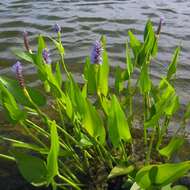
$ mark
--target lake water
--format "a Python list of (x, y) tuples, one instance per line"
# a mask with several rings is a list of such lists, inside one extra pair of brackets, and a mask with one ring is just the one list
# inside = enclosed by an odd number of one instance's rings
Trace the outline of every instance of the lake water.
[[(15, 63), (16, 58), (11, 52), (13, 48), (23, 48), (23, 43), (22, 34), (24, 30), (28, 31), (31, 45), (34, 50), (36, 46), (36, 36), (40, 33), (51, 35), (55, 35), (52, 31), (52, 25), (58, 22), (62, 27), (63, 41), (66, 52), (66, 63), (71, 66), (71, 70), (75, 73), (75, 76), (80, 76), (84, 61), (85, 56), (89, 54), (93, 42), (103, 34), (107, 35), (109, 58), (110, 56), (110, 64), (113, 70), (116, 65), (123, 65), (125, 61), (125, 42), (127, 38), (127, 33), (129, 29), (133, 30), (141, 40), (145, 24), (148, 18), (151, 18), (156, 28), (158, 24), (160, 16), (164, 16), (165, 20), (159, 45), (160, 49), (158, 60), (162, 63), (154, 63), (152, 66), (152, 78), (159, 79), (161, 75), (165, 73), (166, 69), (164, 66), (168, 63), (176, 46), (182, 43), (182, 50), (179, 67), (176, 79), (176, 86), (181, 99), (182, 105), (190, 100), (190, 61), (190, 1), (188, 0), (100, 0), (26, 0), (0, 0), (0, 75), (11, 75), (11, 71), (10, 66)], [(24, 70), (28, 83), (35, 85), (39, 84), (35, 80), (35, 70), (29, 65), (25, 65)]]

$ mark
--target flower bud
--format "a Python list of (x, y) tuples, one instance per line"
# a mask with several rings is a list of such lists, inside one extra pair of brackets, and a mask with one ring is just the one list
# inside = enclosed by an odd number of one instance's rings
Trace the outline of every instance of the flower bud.
[(164, 16), (160, 17), (159, 27), (158, 25), (157, 33), (155, 33), (159, 36), (161, 32), (161, 28), (164, 23), (164, 17), (162, 17)]
[(24, 43), (24, 45), (26, 49), (26, 50), (30, 52), (31, 51), (29, 47), (28, 34), (25, 30), (23, 33)]

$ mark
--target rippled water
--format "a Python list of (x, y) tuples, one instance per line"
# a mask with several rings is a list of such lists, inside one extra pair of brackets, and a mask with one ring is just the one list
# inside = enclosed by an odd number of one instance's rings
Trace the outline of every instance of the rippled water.
[[(34, 49), (36, 42), (36, 36), (40, 33), (55, 35), (52, 31), (52, 24), (57, 23), (62, 26), (63, 36), (63, 41), (66, 51), (66, 60), (77, 77), (80, 75), (82, 65), (84, 61), (84, 57), (89, 54), (91, 48), (91, 44), (103, 34), (107, 36), (110, 61), (112, 68), (119, 64), (122, 65), (125, 60), (125, 44), (128, 30), (131, 29), (141, 38), (142, 33), (147, 19), (151, 18), (156, 28), (161, 15), (165, 17), (165, 24), (163, 28), (159, 46), (160, 46), (160, 52), (158, 58), (162, 63), (154, 63), (152, 66), (152, 76), (157, 80), (166, 70), (164, 66), (171, 59), (171, 54), (174, 50), (176, 46), (182, 43), (182, 50), (176, 85), (179, 93), (182, 98), (182, 103), (187, 102), (190, 98), (190, 73), (190, 19), (190, 0), (170, 0), (168, 1), (162, 0), (85, 0), (2, 0), (0, 2), (0, 74), (4, 74), (11, 75), (10, 67), (15, 61), (15, 56), (11, 53), (11, 49), (16, 47), (21, 49), (23, 46), (22, 33), (24, 29), (29, 32), (31, 43)], [(35, 72), (30, 65), (26, 65), (25, 72), (30, 82), (35, 82)]]

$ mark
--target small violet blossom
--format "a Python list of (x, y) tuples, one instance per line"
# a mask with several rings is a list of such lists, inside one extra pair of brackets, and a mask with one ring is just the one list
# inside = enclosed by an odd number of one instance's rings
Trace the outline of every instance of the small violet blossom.
[(22, 71), (23, 73), (22, 65), (18, 60), (12, 67), (12, 71), (16, 74), (18, 81), (21, 87), (24, 88), (25, 86), (25, 84), (23, 75)]
[(48, 49), (45, 48), (44, 50), (43, 48), (42, 55), (46, 63), (47, 64), (51, 64), (50, 54), (49, 53)]
[(61, 32), (61, 28), (60, 25), (56, 24), (55, 24), (53, 28), (56, 33)]
[(97, 64), (101, 65), (102, 63), (102, 53), (103, 49), (102, 45), (100, 41), (96, 41), (93, 47), (91, 54), (91, 63), (93, 64)]

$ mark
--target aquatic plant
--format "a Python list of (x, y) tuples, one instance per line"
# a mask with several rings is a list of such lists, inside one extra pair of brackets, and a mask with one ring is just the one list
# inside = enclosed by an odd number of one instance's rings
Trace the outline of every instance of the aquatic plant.
[[(0, 153), (0, 157), (15, 161), (21, 174), (27, 181), (35, 186), (47, 186), (51, 185), (53, 189), (104, 189), (111, 184), (114, 190), (114, 179), (121, 179), (122, 181), (120, 189), (166, 189), (187, 188), (179, 185), (173, 188), (174, 183), (180, 178), (187, 174), (190, 168), (190, 160), (182, 161), (178, 163), (172, 163), (172, 157), (183, 145), (186, 132), (186, 125), (190, 115), (190, 103), (186, 108), (179, 127), (170, 137), (167, 133), (172, 119), (180, 108), (180, 101), (175, 89), (174, 82), (180, 50), (180, 46), (176, 48), (174, 55), (168, 67), (166, 76), (160, 79), (159, 84), (155, 84), (150, 75), (150, 65), (154, 63), (157, 54), (159, 37), (163, 21), (161, 20), (156, 33), (152, 25), (152, 21), (148, 20), (144, 32), (144, 40), (140, 41), (130, 30), (128, 34), (129, 38), (126, 43), (126, 67), (122, 70), (119, 65), (115, 71), (115, 86), (109, 86), (109, 74), (110, 70), (108, 56), (106, 49), (106, 39), (103, 35), (100, 40), (96, 41), (90, 56), (86, 58), (83, 75), (84, 83), (79, 85), (63, 60), (65, 53), (61, 38), (60, 27), (56, 24), (57, 39), (39, 35), (38, 40), (38, 48), (34, 53), (26, 47), (27, 52), (15, 51), (16, 55), (24, 61), (34, 65), (37, 71), (36, 75), (41, 81), (44, 88), (43, 93), (39, 90), (29, 87), (23, 79), (21, 63), (17, 62), (14, 66), (18, 80), (11, 79), (6, 77), (0, 76), (0, 103), (6, 112), (7, 118), (12, 125), (16, 125), (22, 129), (28, 137), (28, 141), (24, 138), (16, 139), (6, 136), (0, 136), (1, 139), (10, 143), (13, 148), (6, 154)], [(51, 63), (45, 40), (49, 40), (54, 44), (60, 55), (60, 60)], [(135, 128), (136, 99), (137, 95), (142, 101), (140, 113), (142, 117), (140, 129)], [(44, 110), (44, 106), (54, 112), (53, 116)], [(47, 93), (53, 103), (49, 104), (44, 93)], [(134, 77), (134, 72), (138, 70), (138, 76)]]

